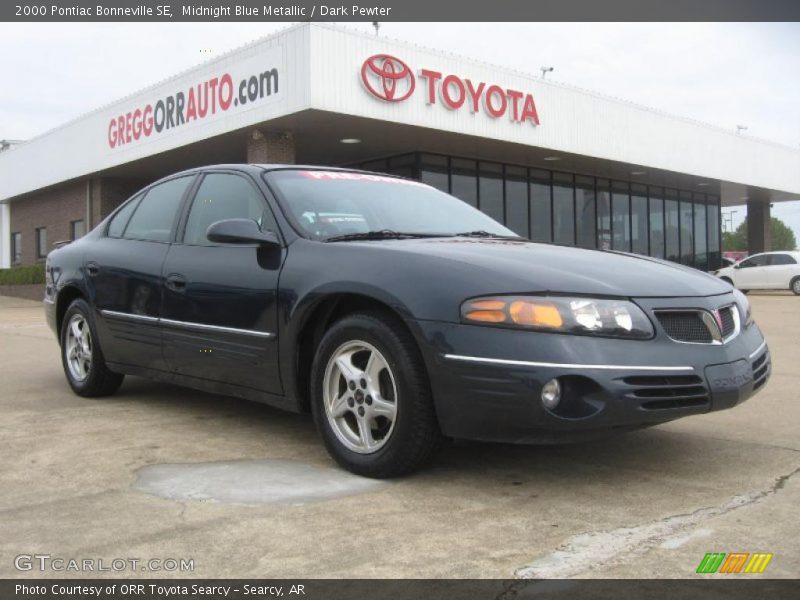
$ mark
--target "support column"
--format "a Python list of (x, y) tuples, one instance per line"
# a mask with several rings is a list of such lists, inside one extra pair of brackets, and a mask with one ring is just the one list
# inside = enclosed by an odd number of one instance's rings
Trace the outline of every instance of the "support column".
[(251, 164), (295, 164), (295, 146), (292, 132), (272, 132), (253, 129), (247, 135), (247, 162)]
[(770, 251), (772, 246), (771, 240), (770, 211), (770, 204), (768, 199), (750, 199), (747, 203), (747, 233), (748, 253), (751, 254), (762, 252)]
[(11, 264), (11, 258), (10, 254), (11, 250), (10, 229), (10, 207), (8, 203), (0, 203), (0, 268), (8, 268)]

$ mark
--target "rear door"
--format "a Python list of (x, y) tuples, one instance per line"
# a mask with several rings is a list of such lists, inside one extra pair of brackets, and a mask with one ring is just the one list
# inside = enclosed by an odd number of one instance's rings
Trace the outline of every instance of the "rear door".
[(227, 383), (272, 393), (282, 393), (278, 371), (277, 316), (276, 304), (279, 272), (285, 255), (285, 248), (272, 246), (216, 244), (206, 238), (206, 230), (214, 222), (235, 217), (257, 220), (263, 230), (277, 231), (275, 220), (262, 193), (246, 174), (234, 171), (212, 171), (203, 175), (175, 243), (170, 249), (163, 267), (164, 293), (162, 324), (165, 357), (171, 370), (180, 375)]
[(194, 176), (182, 176), (155, 185), (125, 204), (111, 219), (104, 237), (90, 245), (85, 258), (86, 281), (97, 312), (95, 320), (105, 358), (109, 362), (165, 370), (158, 319), (161, 305), (163, 284), (161, 273), (182, 203)]
[(768, 266), (770, 287), (777, 289), (788, 289), (793, 278), (798, 275), (798, 264), (794, 257), (789, 254), (783, 253), (776, 253), (769, 255), (769, 262), (770, 266)]
[(764, 254), (760, 254), (749, 257), (745, 260), (740, 262), (737, 269), (735, 269), (734, 282), (737, 288), (746, 290), (753, 289), (762, 289), (770, 287), (769, 278), (768, 255)]

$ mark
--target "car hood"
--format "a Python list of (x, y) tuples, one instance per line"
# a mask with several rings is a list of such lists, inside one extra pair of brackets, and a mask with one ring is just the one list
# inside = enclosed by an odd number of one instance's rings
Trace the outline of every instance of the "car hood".
[(404, 262), (400, 258), (412, 258), (418, 266), (428, 261), (447, 263), (448, 271), (437, 269), (443, 282), (466, 276), (476, 283), (479, 293), (553, 292), (628, 297), (674, 297), (707, 296), (729, 293), (731, 289), (728, 284), (706, 273), (674, 263), (642, 256), (617, 252), (601, 251), (514, 240), (459, 238), (430, 238), (423, 239), (359, 242), (353, 245), (376, 247), (395, 256), (388, 261)]

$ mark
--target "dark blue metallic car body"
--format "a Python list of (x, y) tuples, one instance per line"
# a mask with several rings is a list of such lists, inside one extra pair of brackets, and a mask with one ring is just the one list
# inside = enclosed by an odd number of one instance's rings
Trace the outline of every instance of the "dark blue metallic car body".
[[(646, 257), (502, 239), (450, 238), (402, 239), (327, 243), (302, 237), (265, 177), (271, 170), (288, 168), (251, 165), (225, 165), (184, 172), (198, 179), (208, 172), (236, 172), (248, 178), (262, 192), (278, 223), (280, 244), (201, 247), (181, 244), (187, 207), (197, 183), (190, 185), (168, 242), (161, 243), (109, 238), (105, 232), (111, 216), (83, 238), (50, 253), (47, 264), (48, 282), (45, 303), (49, 325), (58, 334), (64, 312), (71, 301), (81, 296), (92, 307), (99, 340), (109, 367), (116, 372), (144, 376), (204, 390), (256, 400), (293, 411), (306, 411), (309, 404), (309, 370), (315, 347), (328, 326), (338, 318), (356, 310), (379, 308), (400, 317), (413, 336), (423, 357), (442, 434), (456, 438), (533, 443), (576, 439), (642, 427), (737, 405), (763, 386), (769, 375), (771, 357), (757, 324), (748, 323), (730, 285), (699, 271)], [(466, 299), (491, 295), (551, 295), (629, 299), (644, 311), (656, 332), (651, 339), (637, 340), (489, 327), (463, 322), (459, 308)], [(659, 315), (671, 311), (714, 313), (723, 307), (735, 312), (735, 329), (720, 343), (688, 343), (674, 340), (663, 327)], [(540, 399), (543, 383), (557, 377), (564, 383), (564, 401), (554, 410), (545, 409)]]

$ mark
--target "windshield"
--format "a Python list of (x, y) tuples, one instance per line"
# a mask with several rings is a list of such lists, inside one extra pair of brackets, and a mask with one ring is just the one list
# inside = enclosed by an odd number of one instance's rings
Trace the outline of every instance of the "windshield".
[(321, 240), (369, 232), (393, 232), (408, 234), (452, 236), (458, 234), (477, 232), (500, 236), (517, 236), (511, 231), (481, 212), (458, 199), (420, 182), (375, 174), (318, 170), (282, 170), (268, 173), (267, 179), (278, 191), (287, 209), (309, 237)]

